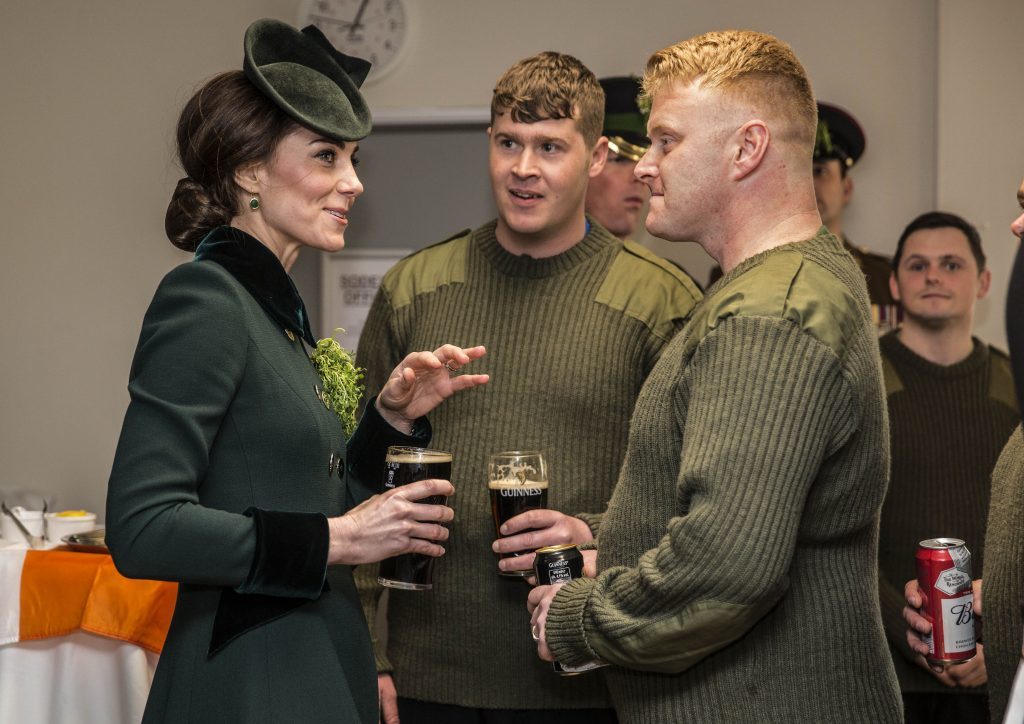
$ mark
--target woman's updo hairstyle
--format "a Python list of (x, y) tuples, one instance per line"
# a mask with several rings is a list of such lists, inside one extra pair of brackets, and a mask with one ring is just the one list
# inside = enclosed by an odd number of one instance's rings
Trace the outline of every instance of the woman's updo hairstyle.
[(178, 182), (166, 212), (165, 231), (173, 245), (192, 252), (212, 228), (224, 225), (241, 212), (239, 201), (240, 189), (234, 178), (235, 170), (249, 163), (269, 160), (278, 144), (297, 124), (248, 80), (242, 71), (229, 71), (214, 77), (192, 96), (180, 115), (176, 135), (178, 158), (187, 176)]

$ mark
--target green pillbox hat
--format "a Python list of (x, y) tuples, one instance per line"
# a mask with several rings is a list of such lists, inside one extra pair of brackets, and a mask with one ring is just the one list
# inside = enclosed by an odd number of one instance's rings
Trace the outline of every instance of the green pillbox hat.
[(368, 136), (372, 126), (371, 114), (359, 89), (369, 70), (370, 62), (338, 52), (317, 27), (310, 25), (300, 31), (283, 22), (271, 19), (261, 19), (252, 23), (245, 32), (243, 71), (248, 79), (286, 113), (299, 123), (337, 142), (355, 141)]

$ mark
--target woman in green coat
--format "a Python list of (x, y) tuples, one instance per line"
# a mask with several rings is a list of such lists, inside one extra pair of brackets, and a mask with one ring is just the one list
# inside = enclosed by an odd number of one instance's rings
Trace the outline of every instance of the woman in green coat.
[(301, 248), (341, 250), (349, 212), (362, 187), (354, 171), (356, 143), (370, 131), (370, 115), (358, 90), (369, 64), (337, 52), (315, 27), (300, 32), (278, 21), (260, 20), (246, 30), (244, 70), (220, 74), (201, 88), (183, 109), (177, 134), (179, 156), (187, 176), (179, 182), (168, 209), (165, 228), (172, 242), (196, 256), (165, 276), (146, 314), (128, 385), (131, 395), (108, 487), (106, 538), (118, 569), (127, 576), (180, 581), (177, 605), (146, 708), (145, 722), (377, 722), (376, 675), (368, 631), (351, 577), (351, 567), (409, 551), (441, 556), (452, 509), (415, 501), (454, 491), (448, 480), (423, 481), (375, 496), (388, 444), (423, 445), (429, 442), (429, 425), (422, 416), (454, 392), (487, 382), (486, 375), (450, 374), (485, 353), (482, 346), (464, 350), (451, 345), (406, 357), (368, 409), (346, 445), (345, 426), (329, 405), (339, 406), (310, 361), (313, 339), (302, 302), (287, 273)]

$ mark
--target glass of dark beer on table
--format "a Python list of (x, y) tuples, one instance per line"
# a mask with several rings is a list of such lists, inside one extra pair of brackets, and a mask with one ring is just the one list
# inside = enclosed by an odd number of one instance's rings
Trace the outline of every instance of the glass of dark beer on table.
[[(509, 451), (490, 455), (488, 470), (488, 483), (492, 513), (496, 534), (501, 538), (500, 528), (508, 520), (528, 510), (547, 508), (548, 490), (548, 481), (546, 464), (542, 453), (535, 451)], [(499, 571), (500, 575), (521, 578), (532, 575), (532, 570), (516, 571)], [(502, 558), (517, 557), (524, 552), (502, 554)]]
[[(427, 479), (451, 480), (452, 453), (448, 452), (414, 447), (390, 446), (385, 459), (384, 486), (390, 489)], [(383, 586), (407, 590), (428, 590), (432, 588), (432, 574), (435, 557), (414, 553), (407, 553), (381, 561), (377, 581)], [(440, 505), (446, 503), (446, 496), (430, 496), (418, 501), (419, 503)]]

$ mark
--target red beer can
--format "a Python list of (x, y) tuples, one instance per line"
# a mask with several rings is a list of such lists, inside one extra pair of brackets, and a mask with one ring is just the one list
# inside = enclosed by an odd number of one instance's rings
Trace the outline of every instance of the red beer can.
[(976, 655), (976, 643), (973, 613), (973, 596), (970, 554), (963, 540), (952, 538), (935, 538), (921, 541), (916, 554), (917, 576), (923, 599), (922, 614), (932, 625), (932, 633), (924, 639), (929, 648), (928, 662), (944, 665), (965, 663)]

